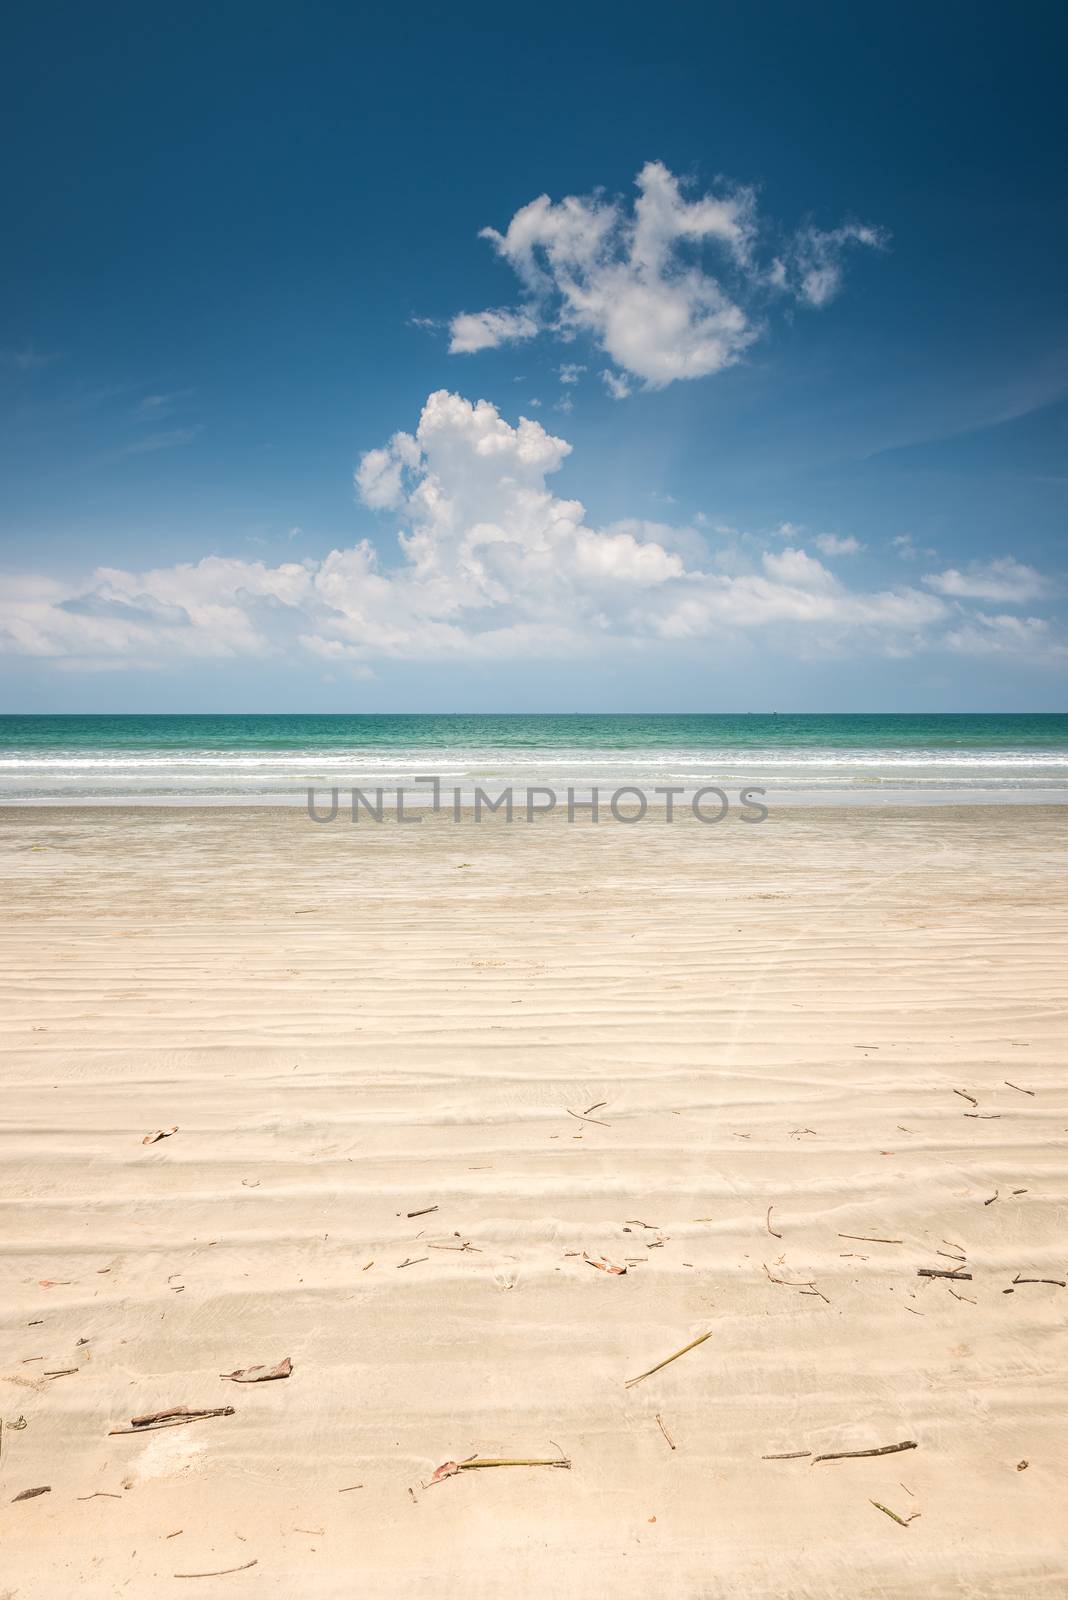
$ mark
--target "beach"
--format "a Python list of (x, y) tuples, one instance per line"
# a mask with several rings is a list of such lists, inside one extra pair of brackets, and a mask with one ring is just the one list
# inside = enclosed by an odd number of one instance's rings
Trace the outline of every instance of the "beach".
[[(418, 1596), (818, 1600), (1011, 1600), (1063, 1594), (1068, 1267), (1065, 1200), (1068, 810), (1058, 805), (774, 809), (760, 826), (674, 821), (450, 819), (314, 826), (301, 809), (99, 805), (0, 809), (0, 984), (2, 1295), (0, 1314), (0, 1595), (4, 1600), (117, 1595)], [(234, 1407), (232, 1413), (131, 1434), (131, 1418), (169, 1409)], [(291, 1377), (244, 1384), (220, 1375), (289, 1357)], [(473, 1458), (561, 1464), (434, 1472)], [(709, 1337), (629, 1388), (627, 1383), (707, 1333)]]

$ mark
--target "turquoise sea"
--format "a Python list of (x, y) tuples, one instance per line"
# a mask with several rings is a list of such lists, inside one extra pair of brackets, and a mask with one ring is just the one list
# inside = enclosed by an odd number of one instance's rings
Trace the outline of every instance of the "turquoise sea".
[(476, 786), (572, 785), (580, 793), (595, 785), (760, 785), (785, 799), (917, 796), (1004, 799), (1068, 798), (1068, 714), (732, 715), (718, 714), (546, 715), (320, 715), (0, 716), (0, 802), (43, 800), (175, 800), (302, 799), (309, 785), (386, 786), (430, 774), (469, 793)]

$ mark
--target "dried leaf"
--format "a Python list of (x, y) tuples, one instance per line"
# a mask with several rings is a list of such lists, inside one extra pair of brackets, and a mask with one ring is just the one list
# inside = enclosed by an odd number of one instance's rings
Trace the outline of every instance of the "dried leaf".
[(220, 1374), (221, 1378), (228, 1379), (235, 1382), (262, 1382), (288, 1378), (293, 1370), (290, 1358), (286, 1357), (274, 1366), (257, 1365), (225, 1374)]
[(584, 1252), (582, 1259), (592, 1266), (611, 1275), (625, 1275), (628, 1269), (625, 1265), (619, 1265), (609, 1262), (606, 1258), (594, 1259)]
[(431, 1482), (437, 1482), (442, 1480), (461, 1471), (461, 1465), (455, 1461), (450, 1460), (440, 1465), (434, 1472), (432, 1476)]
[(24, 1490), (14, 1497), (11, 1503), (15, 1503), (31, 1499), (50, 1492), (51, 1486), (45, 1485)]
[(173, 1126), (165, 1130), (157, 1130), (144, 1136), (142, 1142), (143, 1145), (150, 1145), (174, 1134), (178, 1131), (178, 1126)]

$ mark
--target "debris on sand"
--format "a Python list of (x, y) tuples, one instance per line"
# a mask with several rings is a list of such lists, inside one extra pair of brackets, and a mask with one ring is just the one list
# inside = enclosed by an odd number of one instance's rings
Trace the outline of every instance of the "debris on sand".
[(254, 1558), (247, 1563), (228, 1569), (218, 1569), (213, 1571), (189, 1573), (175, 1573), (173, 1577), (185, 1579), (220, 1576), (247, 1570), (258, 1563), (258, 1558)]
[(14, 1497), (11, 1503), (15, 1503), (31, 1499), (51, 1492), (51, 1486), (47, 1485), (27, 1489), (21, 1492)]
[(138, 1433), (158, 1428), (175, 1426), (209, 1418), (233, 1415), (235, 1407), (230, 1406), (195, 1409), (180, 1407), (131, 1418), (130, 1426), (109, 1430), (109, 1435)]
[(224, 1374), (219, 1374), (221, 1378), (243, 1383), (264, 1382), (288, 1378), (293, 1370), (291, 1359), (287, 1357), (274, 1366), (258, 1365)]
[(164, 1130), (157, 1130), (145, 1135), (142, 1140), (142, 1144), (147, 1146), (155, 1143), (173, 1135), (179, 1131), (177, 1125)]
[(624, 1275), (628, 1272), (626, 1266), (612, 1263), (603, 1256), (599, 1259), (595, 1259), (583, 1252), (583, 1260), (592, 1266), (610, 1275)]
[(907, 1440), (898, 1443), (876, 1448), (822, 1454), (813, 1458), (813, 1464), (826, 1461), (881, 1456), (919, 1448), (916, 1441)]
[(670, 1355), (646, 1371), (629, 1380), (625, 1380), (625, 1387), (630, 1388), (657, 1372), (704, 1342), (712, 1336), (710, 1330), (701, 1334), (685, 1346)]
[(872, 1500), (870, 1502), (874, 1507), (882, 1512), (896, 1523), (905, 1528), (909, 1526), (910, 1521), (919, 1516), (921, 1513), (914, 1513), (907, 1519), (902, 1517), (891, 1509), (879, 1502)]
[(462, 1462), (450, 1461), (441, 1464), (432, 1475), (431, 1484), (465, 1471), (509, 1467), (543, 1467), (571, 1469), (571, 1460), (562, 1456), (551, 1458), (482, 1458), (475, 1456)]
[(677, 1447), (675, 1442), (666, 1427), (660, 1414), (656, 1414), (655, 1419), (657, 1424), (665, 1439), (672, 1451), (675, 1451)]

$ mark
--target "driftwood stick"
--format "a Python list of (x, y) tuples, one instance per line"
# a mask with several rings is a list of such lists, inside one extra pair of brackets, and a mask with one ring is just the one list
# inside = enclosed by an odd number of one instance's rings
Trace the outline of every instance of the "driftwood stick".
[(802, 1451), (774, 1454), (765, 1455), (760, 1458), (763, 1460), (783, 1460), (798, 1459), (811, 1456), (811, 1451)]
[(949, 1279), (957, 1281), (971, 1281), (973, 1274), (959, 1269), (947, 1270), (943, 1269), (919, 1268), (916, 1273), (922, 1277)]
[(766, 1228), (768, 1233), (772, 1236), (781, 1239), (782, 1235), (771, 1227), (771, 1214), (773, 1206), (769, 1205), (766, 1216)]
[(877, 1448), (821, 1454), (813, 1458), (813, 1464), (820, 1462), (834, 1460), (881, 1456), (918, 1448), (917, 1441), (906, 1440), (895, 1444)]
[(1061, 1280), (1042, 1278), (1025, 1278), (1017, 1274), (1013, 1280), (1013, 1284), (1046, 1284), (1063, 1288), (1067, 1286), (1065, 1280)]

